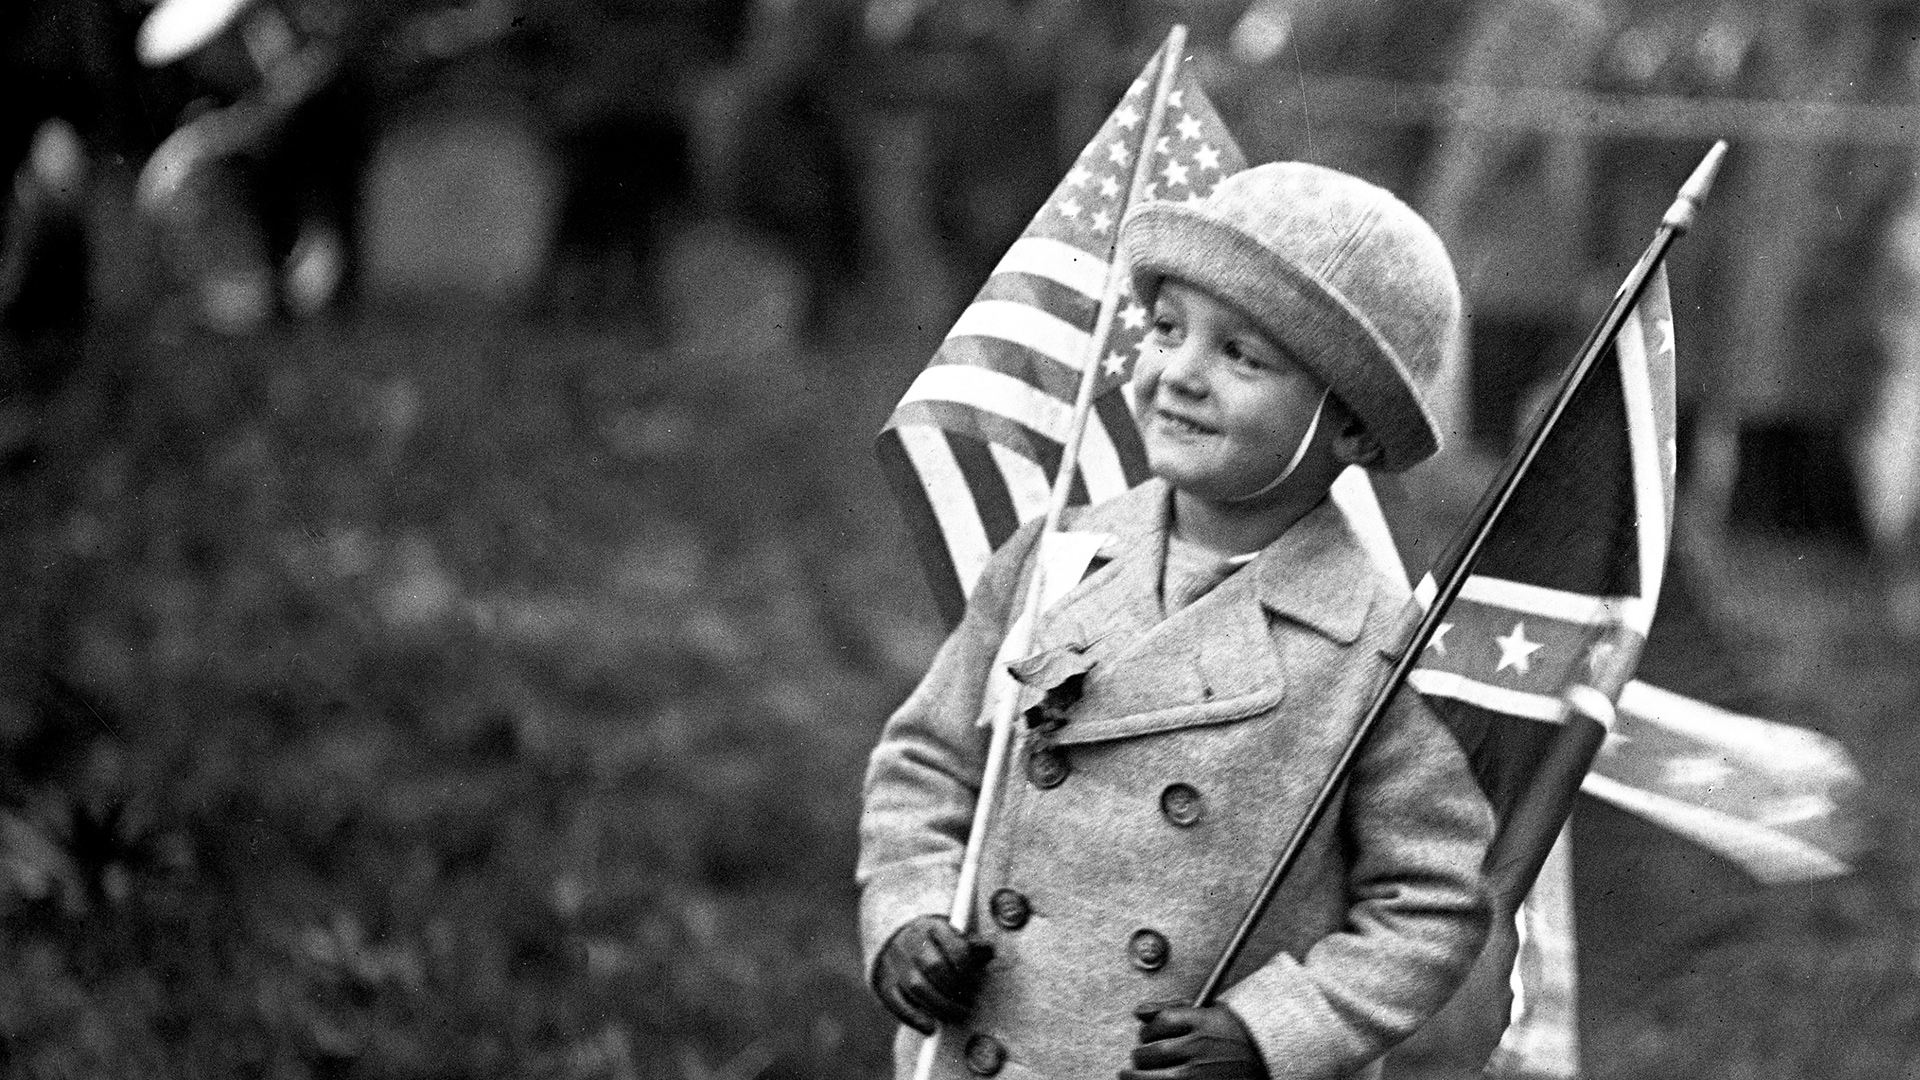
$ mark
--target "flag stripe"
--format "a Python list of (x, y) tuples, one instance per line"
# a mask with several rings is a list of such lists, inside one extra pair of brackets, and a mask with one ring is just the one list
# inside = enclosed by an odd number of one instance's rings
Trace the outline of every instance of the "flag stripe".
[(1002, 300), (975, 300), (958, 318), (947, 336), (948, 340), (970, 337), (981, 337), (1010, 343), (1053, 361), (1076, 373), (1084, 368), (1091, 339), (1091, 334), (1059, 317), (1022, 302)]
[(1021, 380), (997, 371), (949, 365), (935, 365), (925, 369), (915, 379), (901, 400), (902, 407), (922, 402), (954, 404), (1007, 420), (1057, 444), (1064, 444), (1071, 422), (1071, 407)]
[(1090, 414), (1079, 460), (1081, 480), (1088, 498), (1101, 499), (1122, 493), (1138, 481), (1129, 477), (1113, 437), (1108, 428), (1100, 423), (1093, 422), (1095, 417)]
[(1585, 792), (1686, 837), (1734, 861), (1760, 881), (1770, 884), (1817, 880), (1847, 873), (1848, 864), (1815, 846), (1773, 828), (1676, 799), (1629, 786), (1597, 773), (1589, 773), (1581, 785)]
[[(1123, 491), (1149, 478), (1151, 471), (1146, 460), (1144, 447), (1133, 419), (1133, 412), (1120, 386), (1095, 398), (1093, 420), (1113, 444), (1120, 471), (1119, 477), (1102, 477), (1102, 483), (1118, 483)], [(1100, 498), (1120, 492), (1104, 492)]]
[[(1462, 585), (1456, 598), (1526, 615), (1534, 615), (1587, 626), (1610, 627), (1626, 624), (1644, 608), (1651, 606), (1640, 597), (1600, 597), (1481, 575), (1471, 575)], [(1423, 578), (1416, 590), (1416, 597), (1424, 608), (1430, 606), (1437, 593), (1437, 584), (1431, 574)]]
[(946, 441), (961, 472), (972, 492), (971, 503), (990, 548), (997, 548), (1018, 528), (1020, 521), (1013, 499), (1007, 488), (1006, 478), (992, 449), (992, 445), (974, 439), (949, 435)]
[(1376, 494), (1365, 470), (1358, 466), (1349, 466), (1336, 477), (1330, 489), (1332, 499), (1360, 541), (1362, 547), (1378, 570), (1404, 590), (1408, 585), (1408, 574)]
[(1051, 474), (1056, 471), (1060, 455), (1060, 442), (1006, 417), (972, 409), (964, 403), (934, 400), (910, 403), (897, 408), (891, 423), (895, 425), (918, 425), (942, 429), (952, 434), (974, 438), (991, 444), (1002, 445), (1035, 460)]
[[(891, 424), (916, 424), (943, 429), (956, 436), (966, 436), (989, 444), (1002, 446), (1033, 461), (1050, 477), (1058, 474), (1063, 454), (1061, 441), (1026, 427), (1014, 420), (974, 409), (963, 403), (940, 401), (921, 401), (897, 407)], [(1086, 471), (1077, 469), (1069, 495), (1069, 506), (1090, 502), (1086, 479)], [(1098, 438), (1097, 428), (1089, 428), (1087, 439)]]
[[(1071, 407), (1019, 380), (999, 372), (952, 365), (936, 365), (923, 370), (904, 395), (895, 420), (904, 419), (914, 404), (948, 404), (961, 406), (985, 416), (998, 416), (1060, 445), (1065, 443), (1072, 417)], [(1099, 498), (1126, 490), (1131, 485), (1114, 440), (1102, 424), (1088, 423), (1081, 449), (1080, 466), (1086, 491)], [(1023, 439), (992, 439), (1019, 449)]]
[(1572, 907), (1572, 847), (1570, 830), (1563, 827), (1549, 852), (1534, 887), (1515, 914), (1518, 946), (1510, 981), (1512, 996), (1510, 1023), (1503, 1035), (1489, 1072), (1495, 1075), (1523, 1075), (1535, 1080), (1573, 1080), (1580, 1072), (1577, 1014), (1577, 956)]
[(1451, 672), (1417, 667), (1408, 674), (1408, 682), (1423, 695), (1450, 699), (1513, 716), (1552, 723), (1563, 723), (1567, 714), (1567, 706), (1560, 698), (1492, 685)]
[(1013, 430), (1000, 429), (996, 434), (1013, 434), (1005, 441), (1018, 446), (1035, 435), (1057, 446), (1064, 443), (1073, 419), (1073, 408), (1009, 375), (972, 367), (933, 365), (918, 375), (900, 399), (900, 410), (904, 416), (916, 405), (960, 405), (961, 413), (947, 413), (958, 420), (968, 413), (976, 413), (1015, 425)]
[[(918, 375), (900, 399), (901, 407), (919, 402), (946, 402), (1007, 419), (1058, 444), (1065, 444), (1073, 418), (1072, 407), (1022, 381), (995, 371), (952, 365), (933, 365)], [(1081, 448), (1081, 471), (1093, 498), (1104, 498), (1132, 487), (1112, 436), (1104, 426), (1089, 423)]]
[(1002, 476), (1017, 522), (1044, 515), (1051, 495), (1051, 486), (1046, 470), (1029, 458), (1000, 444), (988, 444), (988, 448)]
[[(1637, 515), (1638, 555), (1641, 597), (1659, 597), (1667, 555), (1667, 478), (1659, 447), (1658, 418), (1652, 397), (1647, 346), (1647, 327), (1639, 306), (1630, 315), (1616, 347), (1622, 370), (1622, 386), (1625, 399)], [(1622, 611), (1623, 623), (1644, 637), (1649, 633), (1653, 614), (1652, 603), (1626, 606)]]
[(1861, 838), (1841, 805), (1864, 781), (1839, 744), (1815, 732), (1729, 712), (1642, 684), (1629, 684), (1620, 701), (1621, 724), (1595, 764), (1594, 773), (1624, 787), (1738, 819), (1815, 848), (1845, 864), (1858, 849)]
[(928, 507), (937, 521), (963, 592), (969, 595), (993, 550), (975, 504), (975, 496), (956, 458), (946, 432), (918, 425), (905, 425), (891, 429), (914, 466)]
[(1074, 288), (1045, 277), (1008, 273), (997, 273), (987, 280), (976, 295), (972, 307), (989, 302), (1022, 304), (1056, 316), (1074, 327), (1084, 330), (1092, 325), (1099, 309), (1099, 299), (1087, 297)]
[(1088, 252), (1072, 244), (1046, 237), (1026, 236), (1016, 240), (995, 267), (988, 281), (1005, 274), (1024, 274), (1056, 282), (1097, 303), (1101, 299), (1105, 286), (1108, 264), (1105, 258)]
[(1637, 681), (1629, 684), (1619, 697), (1620, 712), (1687, 737), (1771, 771), (1790, 772), (1798, 776), (1820, 775), (1834, 782), (1856, 782), (1860, 779), (1842, 745), (1813, 731), (1745, 716)]
[(939, 610), (949, 624), (956, 624), (963, 616), (966, 602), (966, 589), (958, 576), (949, 541), (931, 503), (927, 486), (931, 482), (906, 447), (905, 440), (929, 434), (940, 436), (940, 431), (916, 428), (913, 435), (903, 435), (907, 428), (893, 428), (883, 431), (876, 440), (876, 455), (883, 474), (904, 514), (906, 527)]
[(929, 365), (929, 369), (941, 367), (974, 368), (991, 371), (1026, 383), (1065, 405), (1071, 405), (1076, 398), (1080, 379), (1079, 374), (1024, 346), (1004, 339), (974, 335), (948, 339), (941, 347)]

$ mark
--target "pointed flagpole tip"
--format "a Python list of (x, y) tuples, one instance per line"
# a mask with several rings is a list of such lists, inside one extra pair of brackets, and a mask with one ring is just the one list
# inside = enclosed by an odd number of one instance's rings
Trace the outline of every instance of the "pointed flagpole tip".
[(1180, 58), (1185, 49), (1188, 32), (1187, 25), (1180, 23), (1171, 25), (1165, 44), (1165, 50), (1169, 57)]
[(1663, 218), (1662, 224), (1683, 233), (1692, 227), (1700, 206), (1709, 193), (1729, 147), (1728, 142), (1723, 139), (1716, 142), (1690, 176)]

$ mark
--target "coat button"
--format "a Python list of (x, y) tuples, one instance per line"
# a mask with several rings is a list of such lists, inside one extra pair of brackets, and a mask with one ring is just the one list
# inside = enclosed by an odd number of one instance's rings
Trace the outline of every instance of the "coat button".
[(1018, 930), (1028, 922), (1031, 914), (1031, 904), (1022, 893), (1010, 888), (1001, 888), (992, 894), (989, 904), (993, 920), (1001, 927), (1008, 930)]
[(1027, 777), (1036, 788), (1051, 789), (1062, 784), (1071, 771), (1064, 750), (1053, 745), (1038, 745), (1029, 750), (1025, 765)]
[(1199, 822), (1202, 816), (1202, 802), (1200, 794), (1193, 786), (1183, 783), (1175, 783), (1166, 787), (1160, 795), (1160, 807), (1167, 821), (1178, 827), (1189, 827)]
[(974, 1034), (966, 1043), (964, 1054), (967, 1068), (974, 1076), (991, 1077), (1000, 1071), (1005, 1062), (1006, 1052), (1004, 1046), (994, 1037), (984, 1034)]
[(1130, 939), (1129, 950), (1133, 965), (1144, 971), (1156, 971), (1164, 967), (1170, 955), (1170, 945), (1165, 936), (1151, 929), (1142, 929), (1135, 932)]

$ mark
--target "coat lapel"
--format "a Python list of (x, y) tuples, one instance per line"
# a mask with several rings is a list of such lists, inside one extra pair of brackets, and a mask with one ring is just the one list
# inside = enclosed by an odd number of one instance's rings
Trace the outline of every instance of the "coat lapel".
[(1375, 592), (1375, 572), (1330, 500), (1307, 514), (1256, 559), (1192, 605), (1162, 619), (1159, 595), (1171, 509), (1171, 491), (1156, 479), (1087, 512), (1073, 529), (1108, 534), (1100, 556), (1111, 560), (1093, 572), (1046, 614), (1035, 640), (1036, 651), (1063, 648), (1084, 651), (1094, 664), (1071, 721), (1053, 737), (1062, 744), (1092, 742), (1243, 719), (1276, 707), (1285, 696), (1285, 675), (1270, 633), (1270, 615), (1296, 622), (1340, 644), (1350, 644), (1360, 634)]
[(1270, 612), (1309, 627), (1341, 645), (1351, 644), (1363, 629), (1382, 580), (1338, 506), (1329, 497), (1308, 512), (1243, 570), (1259, 603)]
[(1161, 621), (1159, 586), (1165, 560), (1165, 536), (1171, 508), (1171, 491), (1161, 480), (1151, 480), (1087, 511), (1073, 525), (1074, 531), (1102, 533), (1108, 537), (1095, 559), (1099, 564), (1045, 616), (1038, 639), (1051, 647), (1064, 644), (1085, 646), (1102, 639), (1132, 640)]

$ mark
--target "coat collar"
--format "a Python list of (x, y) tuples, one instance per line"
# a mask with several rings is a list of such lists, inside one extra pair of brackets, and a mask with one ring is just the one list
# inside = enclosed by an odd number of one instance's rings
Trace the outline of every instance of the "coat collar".
[[(1378, 585), (1377, 572), (1338, 507), (1329, 497), (1309, 511), (1242, 570), (1255, 598), (1271, 612), (1308, 626), (1340, 644), (1352, 643), (1361, 633)], [(1156, 591), (1163, 576), (1173, 492), (1165, 481), (1155, 477), (1119, 496), (1087, 509), (1072, 526), (1077, 531), (1104, 532), (1108, 537), (1098, 556), (1114, 563), (1092, 574), (1074, 593), (1098, 589), (1120, 577), (1129, 578), (1135, 592), (1145, 585), (1144, 602), (1156, 610), (1140, 613), (1148, 623), (1158, 618)], [(1060, 608), (1075, 606), (1076, 596), (1068, 594)]]

